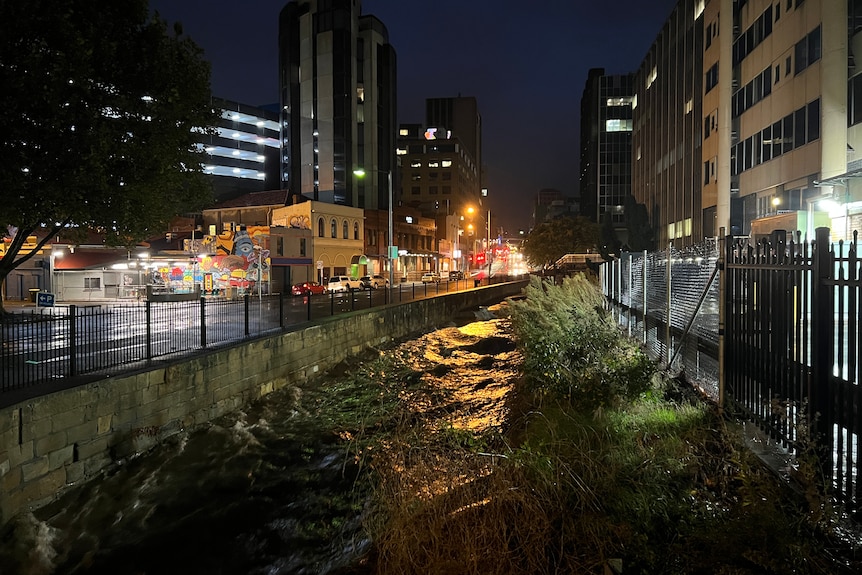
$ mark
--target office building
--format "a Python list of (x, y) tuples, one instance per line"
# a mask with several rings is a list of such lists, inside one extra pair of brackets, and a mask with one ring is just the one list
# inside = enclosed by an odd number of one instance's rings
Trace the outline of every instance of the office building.
[(389, 42), (386, 27), (374, 15), (361, 15), (361, 2), (357, 0), (294, 0), (285, 5), (279, 16), (279, 72), (282, 161), (281, 187), (289, 191), (289, 204), (307, 199), (368, 209), (388, 209), (390, 178), (395, 178), (396, 90), (396, 54)]
[(215, 128), (216, 134), (202, 136), (201, 143), (208, 155), (203, 169), (212, 178), (214, 199), (218, 202), (238, 197), (248, 193), (280, 188), (280, 146), (278, 114), (274, 111), (213, 97), (213, 105), (221, 110), (221, 117)]
[(862, 21), (862, 3), (858, 0), (711, 0), (681, 0), (662, 28), (636, 74), (633, 108), (633, 195), (647, 206), (660, 244), (688, 245), (724, 233), (758, 239), (779, 230), (810, 238), (816, 227), (829, 226), (833, 239), (850, 239), (862, 222), (862, 193), (860, 189), (862, 133), (862, 76), (856, 58), (862, 56), (862, 41), (856, 31)]
[(581, 101), (581, 171), (580, 182), (581, 214), (596, 223), (610, 222), (619, 240), (625, 244), (627, 234), (626, 230), (624, 207), (627, 197), (631, 194), (632, 130), (633, 75), (606, 75), (601, 68), (590, 70)]

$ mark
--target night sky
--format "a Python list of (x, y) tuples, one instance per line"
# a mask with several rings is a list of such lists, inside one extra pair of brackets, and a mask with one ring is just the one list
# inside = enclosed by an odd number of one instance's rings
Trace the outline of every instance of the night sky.
[[(362, 14), (374, 14), (386, 25), (398, 59), (398, 123), (424, 123), (425, 98), (476, 96), (483, 123), (484, 166), (494, 226), (503, 225), (510, 234), (529, 226), (534, 194), (542, 188), (554, 188), (572, 196), (578, 191), (580, 101), (589, 68), (604, 68), (609, 75), (636, 71), (678, 0), (519, 0), (362, 0)], [(278, 15), (287, 0), (246, 0), (242, 2), (217, 0), (151, 0), (150, 6), (170, 22), (181, 21), (185, 33), (201, 46), (212, 65), (213, 95), (253, 106), (278, 102), (277, 55)]]

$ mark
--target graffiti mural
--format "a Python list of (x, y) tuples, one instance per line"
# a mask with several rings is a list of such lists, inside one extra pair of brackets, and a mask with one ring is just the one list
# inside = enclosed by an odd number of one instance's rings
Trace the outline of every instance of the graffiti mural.
[(267, 293), (270, 277), (269, 226), (248, 226), (243, 229), (232, 231), (226, 231), (216, 236), (206, 236), (201, 243), (211, 248), (190, 259), (188, 263), (182, 266), (175, 264), (162, 266), (153, 273), (153, 283), (159, 283), (169, 286), (175, 291), (191, 290), (198, 284), (205, 293), (216, 294), (232, 293), (241, 294), (247, 291), (257, 291), (258, 285), (263, 293)]

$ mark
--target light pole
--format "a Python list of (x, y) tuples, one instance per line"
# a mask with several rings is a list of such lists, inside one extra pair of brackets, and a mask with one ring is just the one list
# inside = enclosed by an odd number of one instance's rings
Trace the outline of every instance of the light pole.
[(488, 251), (486, 256), (488, 265), (488, 282), (490, 286), (491, 270), (491, 256), (492, 252), (491, 243), (491, 214), (490, 209), (488, 209), (487, 216), (487, 249)]
[(387, 249), (388, 249), (390, 291), (394, 286), (394, 273), (393, 236), (394, 232), (393, 219), (393, 196), (392, 175), (391, 170), (387, 170), (388, 188), (388, 233), (389, 240)]
[[(393, 197), (392, 174), (391, 170), (387, 170), (388, 198), (388, 237), (386, 258), (389, 266), (389, 277), (390, 289), (394, 288), (394, 260), (397, 255), (397, 246), (393, 245), (394, 228), (393, 219)], [(365, 172), (363, 168), (358, 168), (353, 171), (354, 175), (361, 178), (365, 176)]]

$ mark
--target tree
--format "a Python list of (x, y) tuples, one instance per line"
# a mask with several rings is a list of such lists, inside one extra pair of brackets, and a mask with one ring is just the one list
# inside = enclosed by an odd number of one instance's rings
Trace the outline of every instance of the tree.
[(612, 222), (610, 213), (605, 213), (600, 229), (600, 253), (603, 258), (610, 261), (619, 256), (621, 245)]
[(541, 223), (535, 227), (526, 238), (523, 245), (523, 252), (526, 258), (531, 265), (547, 268), (552, 266), (562, 256), (569, 253), (584, 253), (595, 251), (599, 236), (597, 224), (582, 216), (568, 217), (568, 216)]
[[(101, 232), (109, 245), (130, 245), (164, 231), (168, 220), (176, 214), (198, 210), (211, 198), (211, 187), (201, 169), (204, 152), (195, 145), (201, 131), (209, 132), (218, 119), (211, 103), (210, 68), (201, 49), (176, 26), (171, 34), (164, 19), (150, 14), (147, 0), (69, 0), (65, 2), (34, 0), (26, 2), (0, 2), (0, 128), (0, 192), (0, 225), (7, 228), (12, 239), (0, 263), (0, 283), (4, 283), (8, 274), (61, 232), (72, 240), (90, 230)], [(21, 245), (33, 234), (39, 238), (37, 249), (21, 255)]]
[(624, 206), (626, 217), (626, 224), (628, 231), (628, 241), (627, 250), (636, 252), (655, 250), (655, 235), (651, 225), (649, 215), (646, 206), (641, 203), (637, 203), (634, 197), (630, 195), (626, 198)]

